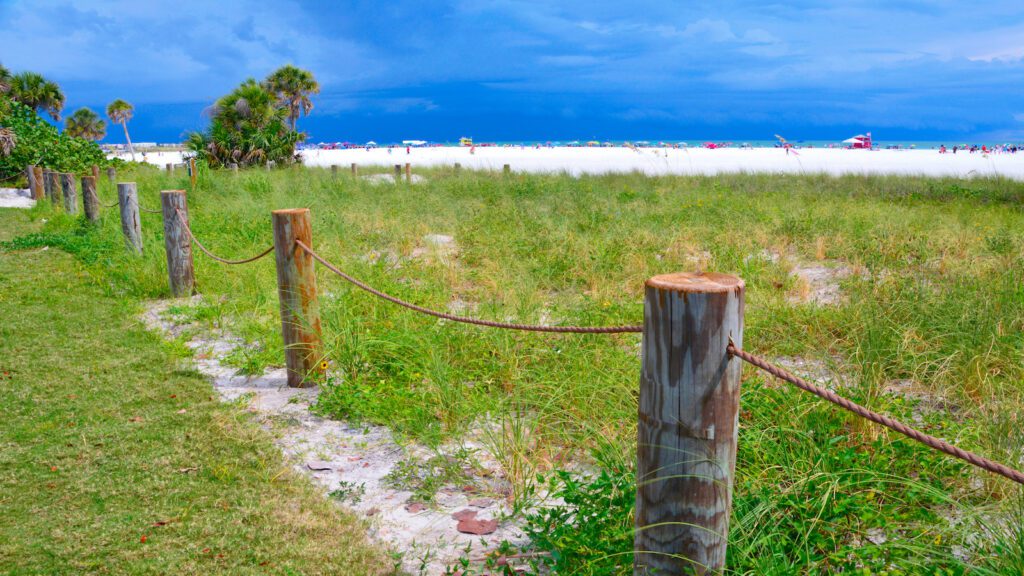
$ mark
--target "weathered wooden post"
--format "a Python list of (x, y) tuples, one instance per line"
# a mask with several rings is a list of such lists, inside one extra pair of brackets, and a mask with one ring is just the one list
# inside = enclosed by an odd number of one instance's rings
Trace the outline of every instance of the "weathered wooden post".
[(506, 176), (510, 175), (511, 171), (510, 166), (510, 164), (504, 164), (503, 167), (503, 174)]
[(401, 164), (394, 164), (394, 181), (397, 185), (401, 182), (402, 168)]
[(26, 168), (26, 173), (27, 181), (30, 193), (34, 199), (39, 200), (35, 197), (36, 191), (35, 170), (36, 166), (29, 164)]
[(461, 169), (461, 163), (457, 162), (455, 163), (454, 164), (454, 171), (457, 173), (459, 173)]
[(351, 165), (350, 170), (351, 168), (351, 174), (353, 177), (357, 176), (358, 172), (358, 170), (357, 163), (352, 162)]
[(273, 161), (267, 161), (266, 164), (266, 171), (270, 171), (275, 168), (277, 162)]
[(272, 214), (279, 296), (288, 385), (292, 387), (302, 387), (313, 384), (307, 378), (323, 371), (322, 360), (321, 328), (313, 257), (295, 243), (298, 239), (308, 246), (312, 246), (310, 213), (308, 209), (275, 210)]
[(71, 173), (61, 173), (61, 186), (63, 194), (63, 204), (65, 212), (69, 214), (77, 214), (78, 211), (77, 202), (78, 197), (76, 188), (75, 175)]
[(99, 181), (100, 173), (100, 169), (98, 165), (92, 165), (91, 168), (91, 172), (92, 176), (97, 182)]
[(713, 273), (678, 273), (652, 277), (646, 282), (639, 405), (635, 555), (634, 572), (635, 576), (658, 574), (720, 574), (725, 564), (737, 441), (741, 362), (726, 353), (730, 338), (742, 348), (744, 282), (735, 276)]
[(166, 173), (169, 175), (173, 175), (173, 173), (174, 167), (172, 163), (166, 163), (165, 166)]
[(44, 187), (46, 195), (53, 205), (58, 205), (60, 201), (57, 190), (59, 186), (57, 177), (57, 173), (51, 170), (46, 170), (44, 173)]
[(97, 185), (97, 176), (87, 176), (81, 178), (81, 183), (84, 211), (87, 220), (94, 223), (98, 222), (99, 218), (99, 202), (96, 189)]
[(114, 183), (116, 179), (116, 169), (113, 167), (108, 167), (106, 170), (108, 180), (110, 183)]
[(45, 196), (44, 187), (44, 183), (43, 168), (40, 166), (34, 166), (34, 181), (35, 187), (33, 190), (33, 198), (38, 202), (43, 200)]
[(410, 163), (406, 163), (405, 166), (405, 175), (406, 183), (411, 184), (412, 180), (411, 165)]
[(196, 162), (194, 156), (189, 159), (189, 166), (190, 184), (192, 189), (194, 190), (196, 185), (197, 176), (196, 169)]
[(165, 190), (160, 192), (164, 232), (166, 258), (170, 289), (172, 297), (183, 297), (192, 295), (195, 290), (195, 283), (191, 239), (186, 228), (188, 224), (188, 214), (185, 190)]
[(136, 184), (132, 182), (122, 183), (117, 184), (119, 207), (122, 231), (129, 249), (141, 255), (143, 251), (143, 244)]
[(229, 164), (229, 167), (236, 176), (238, 172), (238, 164), (233, 162)]
[(338, 166), (336, 165), (331, 165), (330, 167), (332, 180), (337, 180), (338, 176)]

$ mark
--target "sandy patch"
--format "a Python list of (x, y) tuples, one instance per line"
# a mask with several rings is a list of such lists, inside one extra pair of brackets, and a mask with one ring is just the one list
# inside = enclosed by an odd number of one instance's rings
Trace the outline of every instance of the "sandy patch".
[[(371, 536), (401, 554), (401, 564), (408, 573), (440, 574), (472, 545), (474, 558), (506, 541), (519, 545), (526, 541), (515, 522), (507, 518), (511, 511), (498, 492), (506, 492), (508, 483), (497, 462), (478, 441), (440, 449), (444, 458), (462, 448), (473, 452), (479, 469), (473, 481), (481, 493), (464, 486), (443, 486), (434, 496), (434, 502), (427, 505), (411, 500), (412, 491), (393, 488), (386, 478), (404, 461), (423, 461), (439, 452), (420, 445), (397, 443), (389, 428), (321, 418), (309, 412), (319, 392), (316, 388), (299, 389), (287, 388), (285, 370), (275, 369), (256, 376), (242, 376), (219, 360), (246, 343), (222, 331), (204, 332), (199, 326), (171, 313), (171, 306), (186, 308), (200, 303), (201, 298), (151, 303), (141, 317), (146, 326), (170, 338), (188, 338), (186, 345), (195, 352), (194, 361), (197, 369), (211, 380), (222, 400), (243, 402), (265, 428), (273, 433), (275, 442), (295, 469), (311, 478), (326, 495), (331, 494), (371, 523)], [(479, 536), (462, 531), (488, 532)]]
[(30, 208), (34, 207), (36, 202), (32, 198), (31, 192), (27, 189), (7, 188), (0, 188), (0, 208)]

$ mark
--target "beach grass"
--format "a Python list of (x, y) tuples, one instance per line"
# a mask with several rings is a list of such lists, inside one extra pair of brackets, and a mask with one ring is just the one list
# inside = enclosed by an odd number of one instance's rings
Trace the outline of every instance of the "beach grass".
[[(86, 266), (58, 249), (0, 251), (0, 402), (4, 412), (0, 428), (0, 573), (12, 574), (388, 574), (394, 561), (368, 540), (361, 521), (332, 505), (285, 462), (268, 437), (239, 406), (220, 403), (206, 380), (191, 367), (183, 351), (144, 329), (136, 320), (138, 300), (116, 295), (115, 283), (103, 278), (100, 259)], [(0, 210), (0, 241), (24, 234), (41, 225), (21, 210)], [(80, 251), (104, 246), (98, 236), (77, 236)]]
[[(425, 306), (496, 320), (591, 325), (640, 323), (643, 281), (658, 273), (707, 270), (737, 274), (747, 283), (745, 349), (810, 370), (853, 399), (1004, 463), (1019, 465), (1024, 454), (1019, 433), (1024, 394), (1024, 184), (1002, 179), (955, 180), (906, 177), (741, 174), (706, 177), (515, 175), (437, 168), (417, 171), (424, 183), (377, 183), (326, 170), (298, 168), (216, 173), (203, 169), (188, 200), (193, 231), (209, 248), (230, 259), (251, 256), (271, 244), (270, 210), (310, 207), (315, 248), (342, 269), (390, 293)], [(326, 383), (317, 409), (329, 416), (386, 424), (405, 437), (434, 446), (487, 429), (484, 440), (516, 483), (513, 498), (528, 499), (536, 474), (586, 464), (627, 471), (635, 457), (639, 335), (549, 335), (481, 329), (418, 315), (363, 294), (321, 268), (317, 274), (327, 354), (340, 377)], [(915, 573), (927, 566), (951, 574), (1002, 570), (991, 541), (977, 538), (978, 522), (994, 522), (1021, 497), (1018, 488), (846, 414), (745, 368), (729, 567), (736, 573), (774, 574), (864, 570)], [(43, 206), (30, 215), (47, 221), (36, 235), (17, 238), (12, 247), (59, 246), (75, 255), (106, 296), (133, 300), (167, 297), (160, 215), (142, 214), (145, 254), (135, 258), (123, 250), (116, 211), (108, 209), (95, 230)], [(194, 313), (255, 343), (230, 359), (241, 370), (253, 372), (283, 362), (273, 260), (229, 268), (196, 253), (196, 276), (204, 301)], [(138, 183), (142, 206), (157, 209), (160, 189), (189, 188), (187, 177), (140, 166), (120, 176)], [(833, 303), (819, 293), (821, 288), (793, 271), (821, 268), (837, 290)], [(425, 241), (428, 234), (450, 235), (458, 249), (452, 254)], [(113, 187), (103, 183), (101, 203), (114, 201)]]

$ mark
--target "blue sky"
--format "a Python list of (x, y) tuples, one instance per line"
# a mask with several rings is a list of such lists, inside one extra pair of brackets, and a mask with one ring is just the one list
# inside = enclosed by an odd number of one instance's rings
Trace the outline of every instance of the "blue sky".
[[(455, 139), (466, 134), (480, 140), (553, 139), (771, 139), (776, 132), (793, 139), (841, 139), (865, 130), (886, 139), (1024, 141), (1024, 2), (853, 0), (841, 2), (620, 1), (374, 1), (334, 2), (210, 0), (76, 2), (0, 0), (0, 62), (15, 71), (34, 69), (63, 85), (70, 110), (85, 105), (98, 110), (113, 98), (126, 98), (138, 107), (131, 128), (135, 141), (178, 140), (184, 131), (203, 126), (202, 109), (247, 77), (261, 78), (280, 64), (291, 63), (313, 70), (323, 86), (311, 117), (298, 123), (315, 140)], [(122, 141), (119, 131), (109, 130), (108, 141)]]

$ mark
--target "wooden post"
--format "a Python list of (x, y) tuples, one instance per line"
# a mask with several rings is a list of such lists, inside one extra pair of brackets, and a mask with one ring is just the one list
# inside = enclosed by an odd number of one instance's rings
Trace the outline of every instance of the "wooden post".
[(351, 168), (351, 174), (353, 177), (357, 176), (358, 172), (357, 163), (352, 162), (351, 165), (350, 170)]
[(457, 162), (455, 163), (454, 164), (454, 170), (456, 173), (460, 172), (461, 168), (461, 163)]
[(322, 361), (321, 328), (318, 305), (314, 261), (311, 256), (296, 244), (296, 240), (300, 240), (308, 246), (312, 246), (310, 213), (308, 209), (275, 210), (272, 214), (279, 296), (288, 385), (292, 387), (302, 387), (313, 384), (307, 377), (323, 372)]
[(173, 175), (173, 168), (174, 168), (172, 163), (166, 163), (165, 166), (166, 173), (169, 175)]
[(92, 177), (98, 182), (99, 181), (100, 173), (100, 169), (98, 165), (92, 165), (91, 168)]
[(190, 181), (191, 187), (194, 191), (196, 184), (197, 176), (196, 169), (196, 165), (195, 158), (191, 157), (189, 160), (189, 167)]
[(26, 168), (26, 176), (30, 194), (33, 198), (39, 200), (35, 197), (36, 191), (35, 170), (36, 166), (29, 164)]
[(402, 166), (399, 164), (394, 164), (394, 180), (395, 184), (399, 184), (401, 182), (402, 172)]
[(238, 164), (236, 163), (231, 163), (230, 162), (229, 167), (233, 172), (233, 173), (237, 175), (238, 171)]
[(128, 183), (118, 183), (117, 188), (122, 231), (129, 249), (141, 255), (143, 251), (143, 244), (136, 185), (133, 181)]
[(57, 191), (59, 185), (57, 181), (57, 173), (51, 170), (46, 170), (44, 173), (44, 187), (46, 195), (53, 205), (58, 205), (60, 200)]
[(275, 161), (267, 161), (266, 164), (266, 170), (269, 171), (275, 168), (276, 164)]
[(504, 164), (503, 168), (503, 172), (505, 176), (507, 176), (511, 174), (510, 164)]
[(106, 170), (107, 175), (109, 183), (114, 183), (116, 179), (116, 169), (113, 167), (108, 167)]
[(34, 179), (35, 187), (33, 191), (33, 197), (38, 202), (43, 200), (45, 196), (44, 187), (44, 183), (43, 168), (40, 166), (34, 166)]
[(165, 190), (160, 192), (164, 232), (164, 241), (170, 289), (172, 297), (183, 297), (192, 295), (195, 291), (195, 283), (191, 239), (186, 229), (188, 222), (188, 214), (185, 190)]
[(97, 176), (87, 176), (81, 178), (81, 183), (84, 211), (87, 220), (94, 223), (98, 222), (99, 218), (99, 202), (96, 190), (97, 184)]
[(680, 273), (655, 276), (646, 282), (639, 404), (635, 555), (634, 572), (636, 576), (656, 574), (719, 574), (725, 563), (737, 440), (741, 361), (728, 356), (729, 337), (742, 348), (744, 284), (739, 277), (714, 273)]
[(406, 183), (411, 184), (412, 181), (411, 176), (412, 176), (411, 169), (411, 164), (406, 162), (405, 167), (405, 175)]
[(61, 186), (63, 193), (63, 202), (65, 212), (69, 214), (77, 214), (78, 210), (77, 203), (78, 198), (74, 174), (68, 173), (64, 173), (60, 175), (61, 177)]
[(337, 180), (338, 174), (338, 166), (336, 165), (331, 165), (330, 167), (332, 180)]

